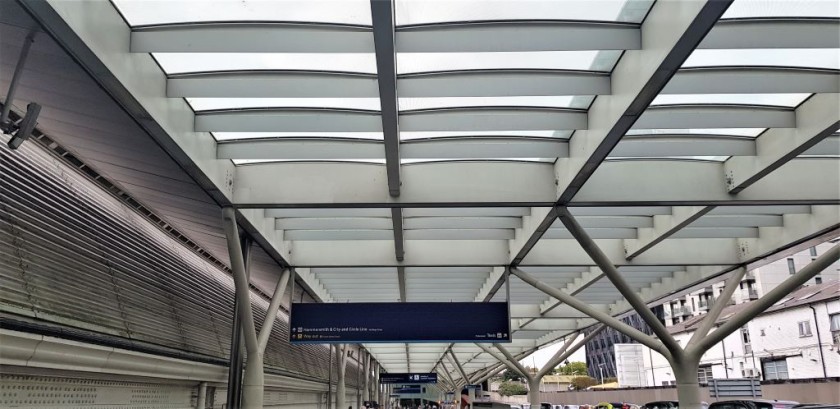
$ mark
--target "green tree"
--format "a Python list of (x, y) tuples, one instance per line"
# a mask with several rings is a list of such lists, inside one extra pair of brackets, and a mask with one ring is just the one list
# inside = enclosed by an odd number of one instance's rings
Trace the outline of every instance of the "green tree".
[(522, 379), (521, 375), (515, 371), (507, 370), (503, 372), (503, 380), (506, 381), (521, 381)]
[(528, 392), (526, 387), (520, 383), (516, 382), (504, 382), (499, 386), (498, 393), (503, 396), (522, 395), (526, 395)]
[(555, 369), (555, 373), (562, 375), (584, 375), (588, 373), (587, 367), (585, 362), (576, 361), (574, 362), (569, 362), (566, 364)]
[(594, 378), (587, 376), (582, 376), (580, 377), (576, 377), (572, 379), (571, 383), (575, 390), (584, 390), (589, 387), (597, 384), (597, 382)]

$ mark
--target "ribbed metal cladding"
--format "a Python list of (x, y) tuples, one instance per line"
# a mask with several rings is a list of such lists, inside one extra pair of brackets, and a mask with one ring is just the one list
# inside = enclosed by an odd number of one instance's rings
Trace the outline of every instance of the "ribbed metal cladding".
[[(228, 359), (233, 306), (233, 280), (227, 273), (182, 245), (115, 197), (101, 189), (84, 175), (31, 140), (16, 151), (0, 148), (0, 308), (3, 312), (177, 349), (196, 354)], [(288, 343), (288, 316), (281, 311), (280, 323), (274, 326), (265, 356), (267, 368), (327, 380), (328, 348), (320, 345), (293, 346)], [(252, 303), (258, 325), (264, 320), (268, 301), (252, 293)], [(355, 365), (348, 365), (348, 384), (355, 384)], [(294, 300), (312, 301), (297, 286)], [(286, 301), (291, 299), (291, 290), (287, 288)], [(0, 136), (0, 140), (5, 146), (6, 136)]]

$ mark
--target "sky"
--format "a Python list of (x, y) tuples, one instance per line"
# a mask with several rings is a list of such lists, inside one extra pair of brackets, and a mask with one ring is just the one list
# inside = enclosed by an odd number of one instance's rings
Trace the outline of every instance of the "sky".
[[(540, 370), (547, 362), (563, 345), (563, 341), (562, 339), (557, 342), (541, 349), (530, 356), (520, 361), (521, 365), (533, 367), (535, 365)], [(586, 362), (585, 347), (582, 347), (567, 359), (571, 362), (576, 361)], [(576, 343), (583, 339), (581, 335)]]

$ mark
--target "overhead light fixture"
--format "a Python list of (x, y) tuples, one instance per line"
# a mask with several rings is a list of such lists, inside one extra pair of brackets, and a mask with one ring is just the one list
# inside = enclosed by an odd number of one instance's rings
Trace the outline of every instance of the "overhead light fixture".
[[(4, 131), (12, 136), (7, 145), (10, 149), (15, 150), (21, 146), (30, 136), (35, 127), (41, 108), (40, 104), (34, 103), (28, 104), (26, 113), (23, 119), (16, 125), (14, 123), (10, 123), (4, 126)], [(14, 133), (14, 128), (18, 129)]]

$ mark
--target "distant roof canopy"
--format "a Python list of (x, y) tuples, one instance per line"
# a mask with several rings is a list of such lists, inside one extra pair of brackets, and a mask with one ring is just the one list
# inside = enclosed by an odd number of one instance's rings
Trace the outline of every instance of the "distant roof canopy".
[[(184, 1), (114, 0), (93, 5), (55, 4), (61, 16), (228, 202), (236, 207), (325, 301), (480, 301), (505, 299), (505, 268), (511, 264), (611, 314), (626, 313), (631, 308), (559, 220), (553, 206), (566, 206), (645, 300), (655, 302), (766, 256), (837, 231), (840, 194), (840, 10), (834, 1), (735, 0), (727, 10), (727, 2), (630, 0), (492, 1), (477, 7), (473, 1), (242, 1)], [(514, 353), (525, 353), (592, 325), (596, 322), (515, 278), (510, 279)], [(456, 371), (443, 356), (450, 347), (469, 373), (497, 362), (475, 345), (366, 345), (388, 372)], [(125, 40), (116, 50), (106, 30), (123, 23)], [(92, 21), (102, 22), (102, 27), (81, 30)]]

